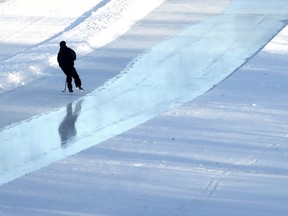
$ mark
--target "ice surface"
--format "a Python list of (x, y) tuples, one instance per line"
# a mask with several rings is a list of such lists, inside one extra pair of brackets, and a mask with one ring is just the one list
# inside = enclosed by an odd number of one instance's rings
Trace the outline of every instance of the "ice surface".
[[(281, 216), (287, 214), (287, 115), (286, 61), (287, 27), (259, 53), (255, 55), (285, 24), (287, 7), (285, 1), (234, 1), (230, 2), (229, 7), (218, 16), (201, 18), (172, 38), (154, 46), (134, 59), (121, 73), (84, 97), (77, 96), (52, 96), (56, 100), (67, 100), (67, 105), (3, 128), (0, 133), (1, 183), (10, 182), (0, 187), (0, 214), (7, 215), (160, 215), (268, 215)], [(6, 93), (0, 97), (6, 102), (12, 96), (28, 100), (30, 91), (37, 89), (41, 92), (37, 97), (44, 97), (51, 104), (55, 102), (48, 95), (49, 89), (42, 89), (34, 82), (10, 94)], [(97, 55), (93, 52), (80, 59), (80, 66), (89, 68)], [(10, 183), (13, 179), (52, 163), (52, 165)], [(10, 104), (18, 105), (16, 101), (3, 107), (17, 110), (21, 114), (24, 110)], [(189, 0), (167, 0), (172, 4), (191, 4)], [(14, 73), (10, 80), (21, 84), (20, 74)], [(129, 33), (130, 45), (136, 42), (139, 35)], [(50, 72), (51, 79), (40, 79), (40, 84), (47, 84), (55, 80)], [(29, 68), (37, 74), (43, 70), (29, 63)], [(31, 113), (35, 113), (35, 99), (31, 99)], [(218, 1), (209, 1), (210, 5), (219, 6)], [(145, 17), (144, 24), (152, 21)], [(118, 50), (114, 55), (124, 55)], [(233, 75), (220, 82), (237, 69)]]
[[(283, 26), (281, 20), (286, 18), (281, 9), (270, 7), (268, 11), (265, 7), (252, 14), (250, 4), (239, 11), (245, 4), (241, 2), (236, 2), (222, 14), (189, 27), (176, 36), (156, 46), (137, 58), (124, 70), (120, 76), (113, 79), (102, 87), (64, 108), (38, 116), (3, 129), (0, 134), (1, 152), (3, 154), (1, 166), (2, 170), (2, 184), (13, 178), (13, 173), (25, 173), (76, 153), (80, 151), (130, 129), (160, 114), (195, 98), (212, 88), (229, 75), (269, 41)], [(71, 135), (65, 135), (65, 145), (63, 145), (63, 121), (67, 119), (72, 122), (70, 130), (75, 130)], [(77, 110), (75, 116), (68, 110), (73, 108)], [(15, 168), (22, 171), (15, 172)], [(15, 162), (13, 158), (19, 158)]]

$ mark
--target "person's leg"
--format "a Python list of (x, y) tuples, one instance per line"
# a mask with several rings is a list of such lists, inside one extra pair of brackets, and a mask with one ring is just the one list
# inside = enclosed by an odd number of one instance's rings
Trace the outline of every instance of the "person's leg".
[(82, 82), (81, 84), (81, 80), (74, 66), (72, 70), (71, 68), (71, 76), (73, 77), (76, 87), (81, 88)]
[(72, 80), (72, 76), (73, 70), (71, 67), (62, 67), (62, 69), (66, 76), (66, 82), (69, 92), (73, 92)]
[(72, 81), (72, 77), (68, 75), (66, 75), (66, 80), (67, 86), (69, 90), (69, 92), (73, 92)]

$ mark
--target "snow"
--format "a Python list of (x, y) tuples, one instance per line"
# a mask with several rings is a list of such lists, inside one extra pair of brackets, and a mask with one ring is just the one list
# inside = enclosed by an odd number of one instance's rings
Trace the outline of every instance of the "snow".
[[(288, 34), (285, 24), (288, 15), (286, 1), (224, 1), (208, 0), (202, 1), (178, 0), (156, 1), (86, 1), (80, 4), (69, 4), (71, 8), (63, 13), (57, 1), (27, 2), (32, 10), (23, 10), (24, 5), (18, 0), (1, 2), (0, 26), (9, 25), (9, 31), (0, 31), (0, 46), (12, 49), (2, 49), (0, 71), (2, 92), (0, 141), (1, 145), (0, 188), (0, 215), (179, 215), (287, 215), (287, 109), (286, 66)], [(76, 66), (84, 83), (85, 93), (77, 92), (72, 96), (61, 93), (64, 78), (55, 61), (59, 42), (64, 39), (68, 41), (68, 45), (76, 49), (79, 56)], [(57, 26), (49, 28), (51, 17), (57, 20)], [(8, 22), (22, 23), (15, 26)], [(44, 8), (50, 8), (48, 14)], [(62, 1), (63, 5), (69, 1)]]

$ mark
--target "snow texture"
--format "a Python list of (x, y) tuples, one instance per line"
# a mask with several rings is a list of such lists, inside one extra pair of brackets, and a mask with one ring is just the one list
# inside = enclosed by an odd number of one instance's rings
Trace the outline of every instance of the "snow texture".
[[(179, 0), (153, 1), (127, 0), (79, 1), (32, 1), (9, 0), (0, 2), (0, 29), (5, 27), (0, 34), (0, 89), (1, 93), (0, 156), (0, 215), (166, 215), (262, 215), (287, 215), (287, 128), (287, 87), (286, 64), (288, 45), (286, 24), (288, 7), (284, 0), (264, 1), (233, 0), (227, 1), (206, 0), (202, 1)], [(80, 54), (76, 64), (86, 91), (69, 95), (62, 92), (64, 77), (55, 60), (61, 39), (65, 41)]]

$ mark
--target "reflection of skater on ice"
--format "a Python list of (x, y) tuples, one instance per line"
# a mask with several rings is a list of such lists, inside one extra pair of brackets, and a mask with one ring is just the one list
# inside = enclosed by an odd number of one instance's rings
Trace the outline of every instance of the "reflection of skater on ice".
[(74, 112), (73, 111), (73, 103), (71, 103), (67, 104), (66, 111), (66, 115), (65, 117), (59, 126), (58, 130), (61, 140), (61, 145), (63, 145), (67, 143), (69, 139), (70, 139), (76, 136), (77, 132), (76, 127), (75, 129), (75, 124), (80, 113), (81, 109), (82, 100), (78, 102), (77, 101)]

